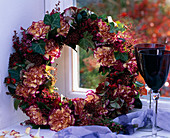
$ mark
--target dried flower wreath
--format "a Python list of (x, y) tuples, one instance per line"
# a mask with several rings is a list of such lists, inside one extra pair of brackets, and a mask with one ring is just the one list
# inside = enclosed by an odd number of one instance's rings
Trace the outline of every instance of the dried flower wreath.
[[(137, 90), (138, 86), (135, 84), (137, 73), (138, 72), (133, 50), (133, 46), (136, 42), (129, 28), (119, 21), (115, 22), (104, 16), (98, 16), (86, 8), (79, 9), (75, 7), (69, 7), (60, 13), (57, 8), (45, 15), (44, 19), (37, 22), (33, 22), (31, 26), (26, 29), (21, 28), (22, 38), (20, 39), (17, 35), (16, 30), (13, 39), (13, 47), (16, 51), (10, 55), (9, 64), (9, 76), (5, 78), (5, 82), (8, 87), (9, 93), (14, 99), (14, 105), (15, 109), (20, 108), (30, 119), (27, 123), (31, 124), (35, 127), (38, 126), (50, 128), (52, 130), (59, 131), (69, 126), (96, 125), (104, 125), (109, 127), (112, 131), (125, 132), (123, 126), (112, 121), (112, 119), (122, 114), (125, 114), (135, 106), (134, 102), (139, 101), (139, 94)], [(100, 83), (96, 90), (96, 92), (89, 90), (85, 99), (81, 98), (68, 99), (70, 98), (60, 96), (57, 92), (55, 86), (55, 77), (51, 73), (52, 69), (56, 74), (56, 68), (51, 66), (55, 59), (60, 57), (62, 48), (65, 45), (69, 46), (74, 49), (75, 49), (77, 45), (86, 50), (90, 49), (94, 51), (94, 56), (100, 64), (99, 72), (107, 76), (104, 82)]]

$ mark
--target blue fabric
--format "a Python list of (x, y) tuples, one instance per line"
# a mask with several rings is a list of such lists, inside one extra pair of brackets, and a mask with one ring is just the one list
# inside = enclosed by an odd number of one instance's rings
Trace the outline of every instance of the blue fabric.
[(55, 137), (60, 138), (117, 138), (115, 133), (110, 132), (112, 131), (107, 127), (103, 126), (71, 126), (69, 127), (64, 129), (56, 133)]
[[(112, 120), (120, 124), (124, 125), (125, 129), (126, 127), (127, 133), (125, 134), (130, 134), (128, 135), (118, 134), (111, 132), (111, 131), (108, 127), (102, 126), (94, 126), (96, 125), (90, 126), (71, 126), (60, 131), (56, 133), (54, 137), (57, 138), (134, 138), (131, 134), (135, 133), (135, 132), (137, 129), (147, 125), (147, 115), (150, 115), (152, 118), (153, 113), (152, 110), (146, 110), (142, 111), (139, 111), (130, 113), (126, 115), (123, 115)], [(157, 125), (161, 128), (165, 130), (170, 131), (170, 112), (158, 111), (157, 121)], [(132, 126), (137, 124), (138, 127), (134, 129)]]

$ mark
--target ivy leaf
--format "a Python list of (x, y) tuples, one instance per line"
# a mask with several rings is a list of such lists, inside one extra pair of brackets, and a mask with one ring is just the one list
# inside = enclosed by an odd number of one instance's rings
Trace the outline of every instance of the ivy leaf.
[(42, 102), (37, 102), (38, 107), (41, 109), (46, 108), (44, 109), (51, 110), (51, 108), (50, 108)]
[(120, 60), (119, 59), (126, 62), (128, 59), (128, 53), (124, 52), (126, 53), (115, 52), (114, 53), (116, 60)]
[(108, 32), (113, 33), (115, 32), (115, 26), (113, 22), (112, 22), (108, 24), (111, 26), (110, 27), (110, 31)]
[(29, 107), (29, 104), (26, 102), (25, 102), (19, 107), (23, 109), (21, 110), (24, 110)]
[(87, 32), (89, 31), (87, 31), (83, 33), (84, 37), (85, 38), (80, 39), (79, 44), (79, 46), (87, 51), (88, 51), (88, 48), (90, 48), (94, 49), (95, 48), (94, 44), (92, 40), (93, 36), (92, 35)]
[(45, 14), (44, 19), (44, 24), (49, 25), (51, 25), (51, 21), (52, 19), (50, 15), (49, 14)]
[(138, 81), (137, 81), (134, 83), (136, 87), (140, 87), (144, 86), (144, 84)]
[(104, 96), (106, 94), (104, 93), (101, 93), (97, 95), (101, 96)]
[(116, 21), (117, 26), (115, 26), (115, 24), (113, 22), (109, 23), (110, 27), (110, 31), (108, 32), (112, 33), (116, 33), (116, 35), (119, 31), (124, 32), (126, 30), (124, 24), (119, 21)]
[(60, 28), (60, 13), (56, 13), (51, 15), (47, 14), (46, 14), (44, 18), (44, 22), (46, 25), (50, 25), (51, 26), (51, 30), (55, 29), (56, 28)]
[(104, 20), (107, 19), (107, 15), (105, 14), (102, 15), (97, 18), (102, 19)]
[(15, 94), (16, 86), (12, 84), (8, 84), (8, 90), (11, 94)]
[(80, 23), (82, 19), (82, 15), (80, 13), (77, 15), (77, 19), (78, 23)]
[(21, 100), (19, 100), (15, 98), (14, 99), (14, 106), (15, 110), (17, 110)]
[(44, 55), (45, 53), (45, 47), (46, 43), (42, 40), (40, 40), (40, 41), (36, 43), (37, 42), (32, 42), (32, 48), (34, 52)]
[(68, 105), (70, 109), (72, 107), (73, 103), (70, 99), (69, 101), (69, 105)]
[(105, 86), (108, 86), (110, 83), (107, 81), (105, 81)]
[(97, 15), (95, 14), (91, 14), (90, 18), (93, 20), (96, 20), (97, 19)]
[(21, 68), (16, 68), (18, 69), (9, 69), (8, 72), (10, 74), (11, 78), (17, 79), (16, 80), (17, 82), (20, 81), (20, 74)]
[(110, 106), (116, 109), (120, 109), (121, 107), (116, 101), (115, 103), (111, 103)]
[(32, 126), (32, 129), (40, 129), (38, 128), (45, 129), (50, 129), (50, 126), (48, 125), (35, 125), (34, 123), (30, 123), (28, 124)]
[(135, 98), (135, 102), (133, 104), (135, 108), (137, 108), (141, 109), (142, 107), (142, 103), (140, 99), (141, 98), (137, 98), (136, 100)]

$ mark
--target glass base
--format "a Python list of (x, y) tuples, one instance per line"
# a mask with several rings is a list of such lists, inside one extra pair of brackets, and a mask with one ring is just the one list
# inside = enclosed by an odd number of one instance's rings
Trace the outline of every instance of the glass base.
[[(147, 132), (152, 132), (152, 126), (148, 125), (148, 126), (137, 129), (140, 131)], [(158, 127), (157, 126), (157, 131), (161, 131), (162, 129)]]
[(143, 136), (140, 138), (169, 138), (165, 136), (158, 136), (160, 135), (155, 136), (149, 135), (145, 135), (147, 136)]

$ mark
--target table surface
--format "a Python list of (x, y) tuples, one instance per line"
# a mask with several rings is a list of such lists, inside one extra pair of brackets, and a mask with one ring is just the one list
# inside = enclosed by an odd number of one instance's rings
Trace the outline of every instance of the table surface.
[[(10, 126), (6, 128), (0, 130), (0, 135), (2, 135), (2, 132), (5, 131), (10, 131), (14, 130), (20, 132), (20, 134), (24, 134), (26, 129), (29, 126), (21, 126), (18, 122), (17, 124)], [(53, 138), (53, 136), (54, 136), (56, 132), (54, 131), (52, 131), (48, 129), (40, 129), (40, 136), (44, 136), (44, 138)], [(140, 130), (138, 130), (132, 135), (126, 136), (126, 138), (140, 138), (142, 136), (147, 135), (151, 135), (151, 132), (144, 132)], [(158, 135), (166, 136), (166, 137), (170, 138), (170, 132), (163, 130), (159, 131), (158, 130)], [(34, 135), (37, 133), (38, 129), (31, 129), (31, 134)], [(21, 138), (30, 138), (30, 136), (26, 136), (26, 135)], [(5, 137), (12, 138), (14, 137), (8, 135)]]

